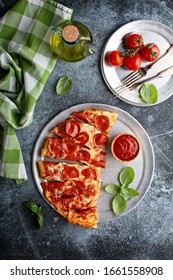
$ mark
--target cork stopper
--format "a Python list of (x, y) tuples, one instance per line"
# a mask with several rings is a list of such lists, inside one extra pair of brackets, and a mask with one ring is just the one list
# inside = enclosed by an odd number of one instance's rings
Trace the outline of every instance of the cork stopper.
[(78, 39), (79, 35), (79, 31), (77, 27), (73, 25), (68, 25), (65, 27), (64, 28), (62, 32), (62, 36), (65, 41), (69, 43), (73, 43)]

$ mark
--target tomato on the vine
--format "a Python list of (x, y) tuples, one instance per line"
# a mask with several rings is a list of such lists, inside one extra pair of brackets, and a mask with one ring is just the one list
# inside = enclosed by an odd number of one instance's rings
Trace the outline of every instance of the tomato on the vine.
[(136, 34), (132, 34), (126, 38), (125, 41), (125, 46), (127, 49), (131, 49), (140, 48), (143, 46), (144, 46), (144, 40), (142, 36), (143, 35)]
[(130, 52), (132, 53), (128, 53), (124, 56), (123, 65), (130, 70), (136, 70), (140, 68), (142, 63), (142, 59), (140, 55), (138, 54), (140, 53), (136, 53)]
[(123, 56), (121, 56), (122, 54), (123, 53), (117, 50), (115, 50), (111, 52), (108, 54), (108, 60), (111, 65), (116, 66), (121, 66), (123, 62)]
[(149, 44), (148, 44), (142, 48), (141, 48), (139, 52), (140, 52), (140, 54), (144, 60), (149, 61), (154, 61), (158, 58), (160, 54), (160, 50), (156, 44), (152, 43), (151, 43)]

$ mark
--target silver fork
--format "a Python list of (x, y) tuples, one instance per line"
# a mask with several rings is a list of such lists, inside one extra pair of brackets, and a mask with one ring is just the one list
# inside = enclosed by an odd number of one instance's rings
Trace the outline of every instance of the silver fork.
[(163, 58), (168, 55), (172, 55), (173, 53), (173, 45), (171, 45), (167, 50), (165, 53), (152, 63), (145, 67), (142, 67), (135, 71), (134, 71), (127, 76), (124, 80), (122, 80), (120, 85), (113, 89), (115, 92), (116, 93), (120, 93), (128, 88), (129, 85), (134, 83), (147, 74), (148, 70), (152, 68), (155, 63), (156, 63)]
[(137, 83), (132, 84), (127, 87), (131, 90), (134, 90), (139, 86), (145, 83), (155, 79), (158, 78), (162, 78), (173, 75), (173, 66), (172, 66), (168, 68), (149, 78), (144, 80)]

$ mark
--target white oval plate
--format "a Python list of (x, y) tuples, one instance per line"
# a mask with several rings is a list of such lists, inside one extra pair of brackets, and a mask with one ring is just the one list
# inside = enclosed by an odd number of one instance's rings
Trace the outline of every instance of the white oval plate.
[[(103, 222), (115, 218), (115, 215), (111, 209), (111, 202), (114, 197), (106, 193), (104, 189), (107, 184), (112, 183), (118, 183), (118, 175), (122, 168), (126, 166), (130, 166), (134, 169), (135, 173), (135, 177), (134, 181), (129, 186), (136, 189), (140, 192), (140, 196), (135, 197), (128, 200), (127, 207), (123, 214), (125, 214), (132, 210), (141, 200), (144, 196), (152, 180), (154, 169), (154, 154), (152, 145), (150, 140), (146, 132), (142, 126), (129, 114), (119, 108), (107, 105), (102, 104), (88, 103), (74, 106), (67, 109), (56, 116), (44, 127), (39, 136), (35, 144), (33, 153), (32, 166), (33, 173), (36, 184), (39, 191), (44, 198), (43, 192), (42, 188), (40, 184), (43, 180), (39, 176), (37, 165), (38, 160), (44, 160), (44, 158), (40, 156), (40, 151), (46, 136), (50, 136), (50, 130), (59, 123), (69, 117), (72, 112), (76, 111), (80, 111), (89, 108), (93, 108), (111, 111), (118, 113), (118, 118), (113, 126), (111, 131), (110, 138), (107, 149), (107, 159), (106, 168), (101, 170), (102, 187), (101, 192), (98, 203), (97, 203), (99, 215), (99, 222)], [(138, 138), (141, 147), (140, 152), (137, 158), (131, 162), (127, 163), (121, 162), (116, 160), (112, 155), (110, 147), (112, 141), (115, 136), (123, 132), (130, 133), (134, 135)]]
[[(160, 55), (164, 54), (173, 42), (173, 31), (166, 26), (158, 22), (147, 20), (141, 20), (137, 21), (131, 22), (123, 26), (113, 33), (106, 43), (102, 53), (101, 60), (101, 69), (103, 77), (109, 89), (115, 94), (113, 89), (120, 84), (123, 79), (132, 72), (128, 70), (123, 66), (119, 67), (115, 67), (111, 66), (107, 63), (106, 56), (109, 52), (117, 49), (120, 50), (124, 50), (123, 45), (123, 38), (129, 33), (135, 33), (140, 34), (143, 36), (145, 44), (150, 43), (156, 43), (160, 49)], [(124, 94), (117, 95), (117, 97), (126, 102), (133, 105), (140, 106), (148, 106), (155, 105), (164, 101), (170, 97), (173, 93), (173, 76), (159, 79), (156, 79), (150, 82), (154, 84), (158, 90), (159, 95), (157, 103), (151, 104), (143, 103), (140, 99), (138, 95), (138, 89)], [(149, 77), (153, 76), (162, 70), (166, 69), (168, 67), (173, 66), (173, 54), (172, 56), (168, 56), (159, 61), (149, 70), (146, 76), (141, 79), (141, 81)], [(150, 63), (143, 62), (141, 66), (145, 66)]]

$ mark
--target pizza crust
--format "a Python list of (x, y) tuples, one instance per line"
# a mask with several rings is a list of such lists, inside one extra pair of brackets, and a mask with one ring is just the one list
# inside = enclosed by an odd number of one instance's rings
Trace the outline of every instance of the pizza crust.
[(96, 207), (94, 207), (92, 208), (80, 211), (59, 211), (59, 215), (60, 214), (65, 218), (71, 223), (75, 225), (81, 226), (87, 228), (97, 228), (98, 220), (98, 212)]
[(40, 156), (41, 155), (43, 157), (47, 156), (49, 153), (48, 146), (49, 140), (47, 137), (46, 140), (45, 139), (44, 144), (41, 150)]
[(38, 164), (39, 174), (40, 172), (40, 177), (42, 178), (46, 177), (46, 172), (44, 164), (42, 161), (40, 161), (36, 164)]
[(89, 228), (97, 228), (98, 220), (98, 214), (97, 209), (96, 207), (92, 207), (94, 208), (87, 209), (83, 211), (69, 211), (68, 217), (67, 218), (70, 223), (84, 227)]

